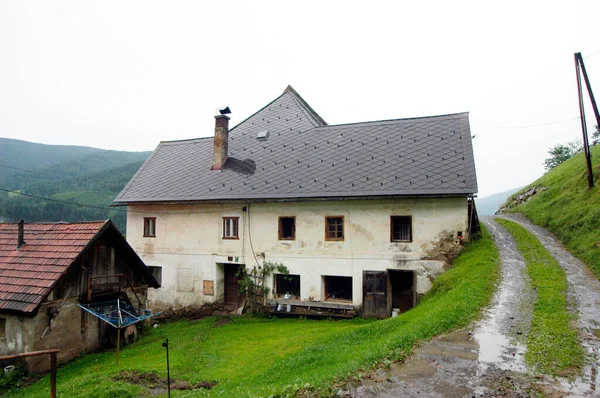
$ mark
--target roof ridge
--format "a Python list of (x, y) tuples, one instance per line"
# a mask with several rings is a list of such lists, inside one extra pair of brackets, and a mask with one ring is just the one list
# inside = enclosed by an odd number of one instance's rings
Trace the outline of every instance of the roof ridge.
[(159, 145), (160, 144), (181, 143), (186, 143), (184, 142), (203, 140), (214, 139), (214, 137), (212, 136), (209, 136), (205, 137), (201, 137), (184, 139), (176, 140), (160, 141)]
[(389, 122), (402, 121), (414, 120), (429, 119), (452, 116), (467, 115), (468, 117), (469, 111), (465, 112), (461, 112), (448, 114), (435, 115), (416, 117), (403, 118), (389, 119), (384, 119), (368, 121), (347, 123), (336, 124), (332, 124), (324, 126), (318, 126), (314, 128), (317, 129), (332, 127), (351, 126), (364, 124), (377, 123)]
[(316, 122), (322, 126), (326, 126), (327, 122), (305, 101), (291, 85), (288, 85), (284, 91), (284, 93), (290, 93), (292, 96), (298, 103), (302, 110), (308, 114), (308, 116), (313, 118)]
[[(67, 222), (63, 221), (53, 222), (29, 222), (25, 221), (23, 225), (69, 225), (73, 224), (100, 223), (104, 223), (108, 221), (109, 220), (93, 220), (89, 221), (81, 221)], [(0, 224), (11, 225), (16, 225), (19, 223), (17, 222), (10, 222), (2, 221)]]
[(283, 93), (261, 108), (240, 122), (231, 128), (229, 131), (230, 132), (232, 131), (243, 124), (254, 116), (261, 112), (286, 94), (285, 90)]

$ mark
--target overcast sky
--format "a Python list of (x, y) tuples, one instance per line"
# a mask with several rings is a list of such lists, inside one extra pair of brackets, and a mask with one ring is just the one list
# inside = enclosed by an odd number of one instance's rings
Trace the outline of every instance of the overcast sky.
[[(178, 1), (0, 1), (0, 136), (50, 144), (65, 144), (134, 151), (153, 150), (159, 141), (211, 136), (214, 130), (214, 109), (222, 104), (231, 106), (233, 126), (281, 94), (289, 83), (329, 124), (423, 116), (469, 111), (476, 161), (480, 197), (527, 184), (544, 173), (543, 164), (550, 146), (581, 138), (573, 53), (582, 52), (596, 96), (600, 98), (600, 1), (529, 2), (377, 1), (222, 2)], [(591, 108), (587, 103), (588, 123), (595, 124)]]

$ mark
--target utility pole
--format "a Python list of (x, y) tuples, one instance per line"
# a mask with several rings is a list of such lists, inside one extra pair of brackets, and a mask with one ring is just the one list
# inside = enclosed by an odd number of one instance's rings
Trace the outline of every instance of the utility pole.
[(591, 158), (591, 150), (590, 150), (584, 109), (583, 94), (581, 84), (581, 73), (583, 72), (585, 82), (588, 93), (594, 112), (596, 118), (596, 122), (600, 125), (600, 117), (587, 74), (581, 53), (575, 53), (574, 56), (576, 70), (580, 115), (580, 117), (582, 128), (584, 151), (586, 162), (588, 181), (588, 188), (591, 189), (594, 187), (594, 179)]

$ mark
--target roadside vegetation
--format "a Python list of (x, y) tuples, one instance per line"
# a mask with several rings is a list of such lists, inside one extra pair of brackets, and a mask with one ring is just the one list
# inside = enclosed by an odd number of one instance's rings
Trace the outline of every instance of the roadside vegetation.
[[(569, 250), (589, 266), (598, 279), (600, 276), (600, 186), (600, 145), (591, 147), (593, 168), (596, 186), (592, 190), (588, 190), (584, 155), (580, 153), (556, 167), (521, 191), (510, 198), (507, 203), (510, 211), (523, 213), (535, 224), (545, 227), (559, 237)], [(531, 187), (545, 187), (549, 188), (533, 196), (523, 204), (514, 207), (514, 199)]]
[[(169, 338), (170, 348), (171, 378), (195, 384), (202, 382), (217, 383), (211, 388), (172, 392), (172, 397), (213, 396), (293, 396), (302, 393), (330, 396), (336, 394), (335, 385), (357, 381), (374, 368), (404, 359), (410, 354), (414, 345), (442, 333), (465, 326), (479, 315), (481, 309), (488, 304), (493, 294), (499, 273), (499, 259), (497, 250), (487, 231), (483, 230), (481, 238), (471, 243), (455, 261), (453, 267), (436, 280), (433, 287), (417, 307), (395, 318), (379, 321), (359, 319), (337, 321), (325, 320), (320, 321), (297, 319), (271, 319), (255, 317), (227, 318), (212, 317), (197, 321), (183, 321), (166, 324), (151, 330), (141, 339), (121, 352), (119, 367), (115, 366), (115, 352), (87, 355), (58, 370), (58, 391), (61, 396), (110, 397), (132, 397), (148, 392), (148, 387), (115, 380), (123, 370), (147, 372), (154, 372), (162, 378), (166, 377), (165, 352), (161, 344), (165, 337)], [(46, 397), (48, 393), (48, 376), (41, 381), (14, 394), (19, 397)]]
[(579, 341), (577, 332), (571, 325), (572, 320), (567, 310), (567, 282), (565, 273), (556, 260), (543, 246), (534, 235), (515, 222), (503, 219), (495, 219), (508, 230), (515, 240), (518, 248), (526, 263), (527, 269), (536, 297), (531, 328), (527, 342), (528, 349), (525, 355), (526, 362), (542, 372), (550, 375), (573, 376), (580, 373), (584, 359), (584, 353)]

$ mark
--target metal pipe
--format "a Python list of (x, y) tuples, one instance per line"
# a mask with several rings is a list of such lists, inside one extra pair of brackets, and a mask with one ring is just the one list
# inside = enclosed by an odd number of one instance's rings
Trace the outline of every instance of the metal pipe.
[(166, 349), (167, 369), (167, 376), (168, 394), (168, 398), (170, 398), (171, 397), (170, 392), (170, 375), (169, 356), (169, 348), (168, 339), (167, 337), (163, 343), (162, 342), (162, 347), (165, 347)]

